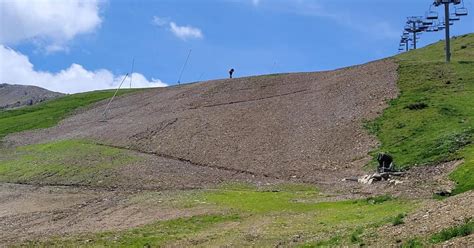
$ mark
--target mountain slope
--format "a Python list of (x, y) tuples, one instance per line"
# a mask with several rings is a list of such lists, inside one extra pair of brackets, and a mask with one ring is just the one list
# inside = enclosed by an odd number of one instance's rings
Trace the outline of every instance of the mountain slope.
[(145, 91), (120, 98), (112, 104), (107, 122), (101, 122), (105, 101), (89, 110), (67, 119), (58, 126), (44, 131), (24, 133), (8, 137), (7, 141), (14, 145), (28, 144), (68, 138), (87, 138), (103, 144), (190, 162), (205, 167), (210, 167), (281, 179), (299, 179), (306, 182), (318, 182), (340, 180), (342, 175), (352, 175), (367, 162), (366, 154), (378, 144), (362, 127), (362, 121), (376, 117), (385, 106), (385, 100), (396, 97), (397, 64), (392, 60), (383, 60), (367, 64), (327, 72), (274, 75), (214, 81)]
[[(28, 130), (44, 128), (50, 127), (56, 125), (61, 120), (72, 114), (75, 110), (82, 108), (87, 107), (96, 102), (112, 97), (115, 91), (113, 90), (103, 90), (69, 95), (48, 101), (37, 105), (16, 109), (0, 111), (0, 139), (9, 134)], [(120, 95), (137, 91), (133, 89), (128, 89), (124, 90), (120, 90), (116, 95)]]
[(0, 109), (7, 109), (33, 105), (38, 103), (64, 95), (64, 94), (47, 90), (39, 87), (33, 86), (18, 85), (0, 84)]
[(368, 125), (371, 130), (377, 135), (382, 144), (379, 150), (390, 152), (394, 157), (397, 164), (401, 167), (411, 167), (415, 165), (434, 165), (447, 161), (458, 159), (464, 159), (465, 163), (451, 176), (458, 184), (456, 192), (461, 192), (474, 188), (474, 130), (473, 126), (474, 108), (474, 34), (467, 34), (452, 40), (453, 57), (452, 62), (448, 64), (444, 62), (444, 42), (439, 42), (429, 46), (397, 56), (397, 62), (400, 66), (398, 86), (401, 92), (400, 97), (390, 102), (390, 106), (380, 118)]
[[(90, 104), (110, 96), (110, 92), (92, 92), (65, 97), (32, 107), (0, 112), (0, 127), (4, 127), (5, 146), (0, 147), (0, 210), (0, 244), (22, 246), (93, 246), (252, 247), (389, 246), (398, 247), (443, 246), (466, 247), (473, 243), (474, 155), (472, 141), (474, 36), (470, 34), (453, 40), (454, 60), (450, 65), (443, 62), (443, 44), (439, 43), (389, 59), (329, 72), (288, 74), (215, 81), (138, 92), (120, 97), (113, 104), (105, 123), (102, 115), (107, 101)], [(370, 158), (366, 153), (378, 143), (362, 127), (363, 123), (382, 141), (379, 149), (393, 154), (398, 165), (408, 169), (401, 183), (379, 182), (369, 185), (339, 179), (348, 175), (362, 175), (363, 166)], [(47, 124), (50, 128), (11, 134), (41, 126), (16, 128), (17, 124), (53, 116)], [(440, 199), (432, 194), (441, 189), (451, 189), (453, 184), (448, 178), (449, 173), (457, 183), (456, 196)], [(399, 96), (386, 106), (384, 100)], [(73, 110), (81, 106), (88, 106), (80, 112)]]

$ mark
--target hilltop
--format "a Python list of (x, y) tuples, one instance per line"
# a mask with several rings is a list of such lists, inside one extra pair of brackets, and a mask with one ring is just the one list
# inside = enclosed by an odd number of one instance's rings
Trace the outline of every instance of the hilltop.
[(6, 109), (17, 108), (23, 106), (30, 106), (47, 100), (56, 98), (65, 95), (61, 93), (54, 92), (35, 86), (24, 85), (20, 85), (0, 84), (0, 109)]

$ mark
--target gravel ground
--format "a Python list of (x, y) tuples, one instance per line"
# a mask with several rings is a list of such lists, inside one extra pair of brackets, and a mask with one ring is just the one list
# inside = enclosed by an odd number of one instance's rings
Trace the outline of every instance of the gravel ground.
[[(166, 220), (209, 213), (213, 209), (200, 209), (196, 208), (183, 210), (170, 207), (165, 203), (161, 204), (148, 204), (144, 202), (131, 200), (135, 196), (139, 196), (142, 191), (106, 190), (78, 187), (40, 186), (9, 184), (0, 184), (0, 247), (4, 247), (10, 244), (18, 244), (25, 240), (47, 239), (51, 237), (71, 234), (86, 233), (110, 230), (121, 230), (138, 226), (160, 220)], [(159, 194), (171, 194), (174, 192), (163, 192)]]
[[(397, 244), (397, 240), (405, 240), (418, 237), (426, 237), (438, 232), (448, 227), (456, 226), (462, 224), (466, 219), (474, 217), (474, 209), (472, 206), (474, 202), (474, 192), (470, 191), (465, 193), (450, 197), (442, 201), (436, 200), (426, 201), (420, 209), (404, 218), (404, 224), (395, 226), (391, 225), (385, 226), (381, 228), (377, 231), (378, 236), (376, 240), (368, 240), (368, 245), (373, 245), (382, 243), (388, 246)], [(444, 245), (456, 247), (470, 247), (461, 245), (472, 240), (472, 235), (467, 237), (455, 239), (448, 241), (444, 244), (440, 244), (440, 246)]]
[[(211, 81), (167, 88), (153, 89), (119, 98), (112, 103), (107, 122), (101, 122), (105, 102), (96, 104), (93, 108), (66, 119), (57, 127), (12, 135), (6, 138), (6, 143), (12, 146), (44, 142), (52, 140), (72, 138), (91, 138), (103, 144), (129, 149), (208, 168), (221, 169), (222, 173), (232, 172), (280, 180), (289, 180), (330, 185), (342, 178), (360, 173), (362, 167), (368, 160), (367, 153), (378, 144), (362, 127), (362, 121), (376, 117), (386, 106), (386, 100), (397, 97), (397, 64), (392, 60), (388, 59), (328, 72), (286, 74)], [(178, 171), (179, 175), (186, 175), (188, 171)]]

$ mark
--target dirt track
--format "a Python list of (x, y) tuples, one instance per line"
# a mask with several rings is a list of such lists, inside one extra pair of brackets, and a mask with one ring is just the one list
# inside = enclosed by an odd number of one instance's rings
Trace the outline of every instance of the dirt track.
[[(390, 59), (329, 72), (286, 74), (213, 81), (166, 88), (149, 90), (119, 98), (112, 103), (107, 122), (100, 122), (106, 102), (99, 103), (91, 109), (64, 120), (59, 126), (43, 130), (12, 135), (6, 138), (7, 143), (14, 146), (70, 138), (91, 138), (103, 144), (130, 149), (202, 167), (218, 169), (226, 173), (231, 172), (282, 180), (295, 180), (323, 184), (358, 173), (367, 161), (367, 152), (375, 146), (376, 142), (362, 127), (362, 120), (374, 118), (386, 106), (385, 101), (397, 96), (397, 65)], [(180, 177), (189, 171), (176, 171)]]

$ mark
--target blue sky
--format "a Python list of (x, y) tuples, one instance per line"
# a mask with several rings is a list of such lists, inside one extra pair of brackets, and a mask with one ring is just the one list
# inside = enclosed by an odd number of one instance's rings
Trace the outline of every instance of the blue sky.
[[(134, 57), (138, 82), (137, 87), (149, 86), (172, 85), (176, 82), (190, 48), (192, 52), (181, 82), (189, 82), (227, 77), (227, 71), (232, 67), (236, 69), (235, 76), (243, 76), (283, 72), (314, 71), (327, 70), (362, 63), (396, 54), (401, 33), (407, 16), (423, 15), (430, 5), (430, 0), (412, 0), (390, 1), (363, 0), (359, 1), (339, 0), (160, 0), (155, 1), (131, 0), (87, 1), (90, 5), (84, 12), (84, 23), (77, 24), (80, 13), (73, 8), (86, 8), (79, 3), (63, 9), (70, 12), (60, 20), (52, 20), (58, 29), (45, 31), (38, 27), (21, 23), (35, 22), (35, 15), (24, 6), (20, 10), (10, 7), (23, 0), (0, 0), (2, 6), (2, 29), (0, 42), (8, 52), (3, 52), (1, 60), (5, 60), (13, 53), (27, 58), (34, 73), (49, 73), (50, 77), (45, 77), (44, 81), (58, 81), (52, 86), (46, 82), (38, 83), (32, 78), (5, 76), (15, 64), (11, 65), (0, 64), (1, 80), (7, 83), (34, 84), (65, 92), (75, 92), (94, 89), (114, 87), (125, 73), (129, 72)], [(94, 78), (100, 72), (107, 72), (109, 76), (98, 79), (111, 82), (91, 86), (73, 80), (59, 81), (79, 73), (92, 73)], [(453, 36), (474, 31), (473, 14), (465, 17), (452, 28)], [(422, 46), (443, 38), (444, 33), (424, 33), (420, 42)], [(7, 30), (16, 30), (21, 33), (23, 26), (28, 27), (24, 32), (30, 34), (9, 38)], [(466, 0), (465, 4), (468, 9), (474, 11), (472, 0)], [(49, 11), (54, 13), (59, 0), (52, 0), (53, 5)], [(82, 85), (84, 87), (65, 87), (65, 83)], [(35, 0), (42, 6), (45, 1)], [(21, 19), (15, 27), (16, 17)], [(77, 65), (73, 71), (70, 65)], [(93, 80), (87, 84), (95, 84)]]

